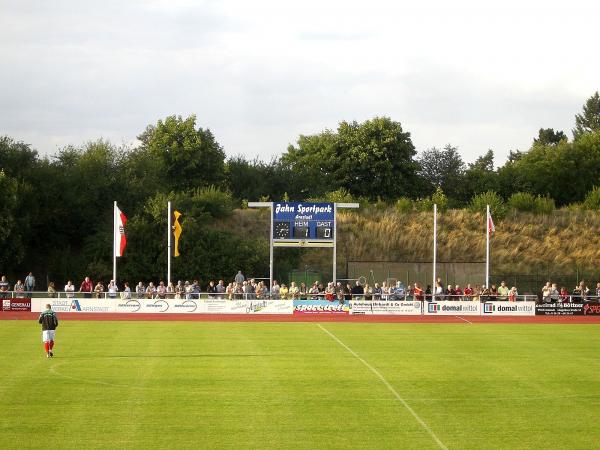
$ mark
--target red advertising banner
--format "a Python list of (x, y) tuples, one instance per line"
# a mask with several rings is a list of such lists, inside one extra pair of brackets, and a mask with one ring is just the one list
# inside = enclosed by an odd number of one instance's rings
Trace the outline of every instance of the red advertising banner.
[(9, 311), (31, 311), (31, 298), (11, 298), (9, 299), (2, 299), (2, 306), (1, 310), (6, 312)]

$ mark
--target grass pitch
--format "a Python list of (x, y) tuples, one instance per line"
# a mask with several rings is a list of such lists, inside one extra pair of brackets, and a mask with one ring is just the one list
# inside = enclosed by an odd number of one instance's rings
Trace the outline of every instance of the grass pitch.
[(96, 322), (63, 321), (57, 332), (56, 357), (48, 361), (43, 352), (38, 324), (24, 321), (1, 321), (0, 336), (3, 347), (0, 358), (0, 448), (437, 448), (598, 448), (600, 441), (600, 360), (597, 343), (600, 339), (600, 327), (593, 325), (408, 324), (325, 323), (321, 327), (315, 323)]

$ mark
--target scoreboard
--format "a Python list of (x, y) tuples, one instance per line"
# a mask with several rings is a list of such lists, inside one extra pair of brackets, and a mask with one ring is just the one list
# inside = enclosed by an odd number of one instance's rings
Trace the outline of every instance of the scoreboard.
[(333, 246), (334, 234), (335, 208), (333, 203), (311, 203), (289, 202), (274, 202), (272, 219), (273, 231), (273, 243), (277, 246), (301, 246), (326, 247)]

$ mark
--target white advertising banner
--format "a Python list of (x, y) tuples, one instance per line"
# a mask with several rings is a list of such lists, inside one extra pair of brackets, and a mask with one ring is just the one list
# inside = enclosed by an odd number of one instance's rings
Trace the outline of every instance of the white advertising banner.
[(436, 301), (434, 302), (425, 302), (424, 307), (424, 315), (481, 315), (481, 305), (479, 301)]
[(79, 298), (65, 298), (61, 299), (49, 298), (32, 298), (32, 312), (40, 312), (45, 310), (46, 304), (50, 304), (54, 312), (71, 312), (75, 313), (79, 312), (110, 313), (115, 312), (115, 299), (101, 299)]
[(495, 301), (493, 302), (486, 302), (482, 304), (482, 315), (486, 316), (490, 315), (499, 316), (535, 316), (535, 301), (529, 301), (511, 302), (507, 301)]
[(291, 301), (277, 300), (234, 300), (212, 299), (131, 299), (129, 300), (117, 300), (115, 311), (121, 313), (175, 313), (218, 314), (293, 314), (293, 304)]
[(350, 301), (350, 314), (359, 315), (422, 315), (422, 303), (419, 301), (398, 301), (394, 300), (386, 301), (374, 300), (376, 301)]

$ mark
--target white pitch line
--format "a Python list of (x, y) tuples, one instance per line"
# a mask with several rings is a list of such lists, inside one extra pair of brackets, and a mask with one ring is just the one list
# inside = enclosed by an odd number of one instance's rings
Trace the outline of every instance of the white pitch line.
[(332, 333), (321, 325), (322, 324), (317, 323), (318, 326), (333, 339), (355, 357), (373, 373), (377, 376), (388, 389), (402, 405), (406, 408), (422, 427), (432, 438), (441, 449), (448, 450), (444, 444), (427, 424), (408, 404), (399, 394), (389, 382), (383, 377), (379, 371), (372, 366), (344, 343)]
[(474, 323), (464, 318), (459, 316), (455, 316), (455, 317), (460, 319), (467, 323), (471, 324)]

